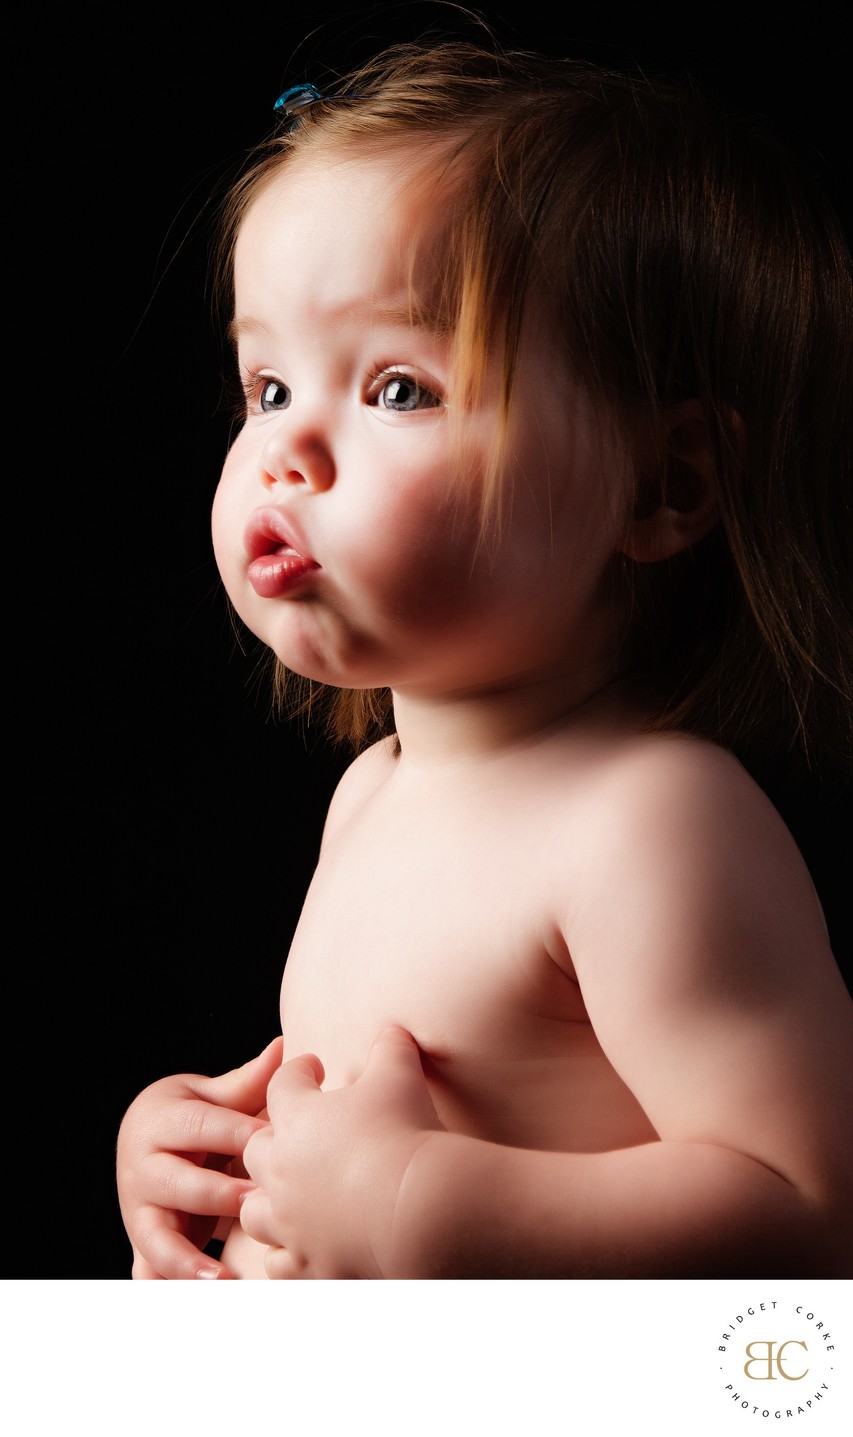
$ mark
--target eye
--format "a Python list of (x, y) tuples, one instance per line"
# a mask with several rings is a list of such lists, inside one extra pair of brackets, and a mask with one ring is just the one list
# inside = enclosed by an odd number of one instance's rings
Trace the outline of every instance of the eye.
[(291, 400), (291, 392), (289, 388), (276, 379), (260, 379), (259, 384), (257, 401), (259, 410), (265, 413), (278, 412), (289, 407)]
[(404, 413), (444, 407), (442, 399), (429, 389), (418, 382), (413, 376), (402, 374), (392, 374), (383, 380), (380, 387), (374, 391), (374, 402), (378, 408), (394, 413)]

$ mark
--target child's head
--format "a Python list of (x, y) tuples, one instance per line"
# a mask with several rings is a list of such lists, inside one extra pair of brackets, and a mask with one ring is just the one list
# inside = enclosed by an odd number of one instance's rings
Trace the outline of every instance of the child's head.
[[(501, 375), (501, 416), (482, 486), (486, 536), (513, 498), (500, 490), (520, 339), (535, 324), (557, 349), (595, 407), (603, 450), (629, 490), (630, 524), (614, 554), (612, 584), (623, 600), (623, 664), (642, 680), (658, 725), (686, 727), (753, 752), (813, 743), (836, 754), (848, 746), (849, 657), (844, 495), (850, 467), (851, 267), (840, 229), (824, 202), (777, 143), (750, 123), (719, 115), (691, 86), (662, 84), (580, 64), (451, 44), (390, 49), (342, 83), (331, 98), (311, 103), (262, 149), (229, 200), (222, 249), (226, 279), (242, 221), (284, 166), (330, 166), (341, 160), (410, 157), (435, 255), (437, 289), (430, 302), (453, 338), (454, 392), (464, 405), (476, 405), (483, 374)], [(340, 692), (335, 698), (335, 730), (361, 739), (368, 716), (388, 718), (385, 694)], [(408, 262), (415, 264), (419, 235), (414, 234)]]

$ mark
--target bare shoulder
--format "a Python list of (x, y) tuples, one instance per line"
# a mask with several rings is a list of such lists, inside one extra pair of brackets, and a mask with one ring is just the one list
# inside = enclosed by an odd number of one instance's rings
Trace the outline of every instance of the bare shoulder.
[(748, 1001), (766, 1003), (770, 992), (799, 991), (806, 970), (811, 984), (843, 997), (820, 903), (807, 866), (786, 824), (767, 796), (731, 753), (709, 742), (679, 734), (642, 735), (618, 747), (601, 769), (589, 805), (588, 839), (583, 860), (585, 906), (573, 933), (574, 964), (580, 978), (586, 953), (592, 954), (595, 973), (610, 973), (643, 952), (641, 970), (647, 979), (684, 990), (684, 984), (740, 995)]
[(602, 770), (602, 788), (606, 792), (609, 786), (613, 799), (618, 794), (627, 808), (638, 805), (676, 814), (682, 809), (692, 813), (697, 802), (710, 811), (717, 807), (724, 816), (742, 805), (767, 813), (775, 812), (761, 789), (731, 752), (710, 741), (680, 732), (637, 733), (614, 749), (610, 761)]
[(324, 829), (323, 843), (353, 814), (359, 810), (393, 770), (395, 765), (395, 742), (393, 738), (385, 738), (359, 753), (340, 778), (331, 800)]
[(787, 896), (803, 906), (824, 927), (819, 902), (806, 865), (784, 820), (765, 793), (731, 752), (705, 740), (681, 733), (643, 734), (617, 748), (601, 772), (595, 795), (596, 825), (607, 835), (606, 858), (609, 865), (625, 865), (654, 888), (677, 889), (686, 878), (703, 890), (723, 879), (735, 892), (746, 886), (754, 899), (761, 890), (773, 889), (780, 901)]

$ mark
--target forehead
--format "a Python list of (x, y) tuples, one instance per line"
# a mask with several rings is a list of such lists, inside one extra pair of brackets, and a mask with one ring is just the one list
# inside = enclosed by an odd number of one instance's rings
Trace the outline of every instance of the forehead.
[(435, 166), (412, 154), (365, 158), (339, 153), (293, 157), (271, 177), (249, 205), (237, 234), (234, 261), (236, 311), (256, 312), (273, 280), (307, 296), (315, 294), (325, 309), (363, 303), (374, 309), (433, 305), (441, 272), (442, 240), (447, 228), (449, 184), (437, 175)]

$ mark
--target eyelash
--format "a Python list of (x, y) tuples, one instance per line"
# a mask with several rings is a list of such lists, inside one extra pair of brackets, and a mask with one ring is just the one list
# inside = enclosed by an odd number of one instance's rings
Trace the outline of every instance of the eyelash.
[(240, 382), (244, 405), (245, 414), (266, 413), (261, 406), (261, 397), (266, 387), (276, 385), (281, 389), (289, 388), (274, 376), (257, 372), (251, 372), (247, 374), (241, 373)]
[[(367, 389), (367, 402), (370, 406), (385, 409), (378, 401), (383, 391), (394, 380), (412, 385), (418, 395), (427, 396), (435, 401), (427, 409), (441, 409), (445, 407), (445, 402), (440, 394), (419, 381), (416, 377), (405, 369), (384, 365), (377, 368), (370, 377)], [(241, 385), (246, 413), (281, 412), (262, 409), (262, 397), (265, 389), (271, 385), (290, 392), (287, 385), (272, 375), (252, 372), (241, 376)], [(421, 412), (416, 409), (387, 410), (391, 413)]]
[[(369, 402), (375, 407), (385, 409), (379, 402), (379, 397), (388, 384), (396, 380), (412, 385), (418, 394), (431, 397), (436, 403), (426, 406), (430, 409), (442, 409), (446, 407), (445, 402), (441, 394), (427, 385), (421, 383), (415, 375), (405, 369), (392, 364), (379, 367), (373, 374), (368, 390)], [(390, 413), (419, 412), (415, 410), (396, 410), (386, 409)]]

